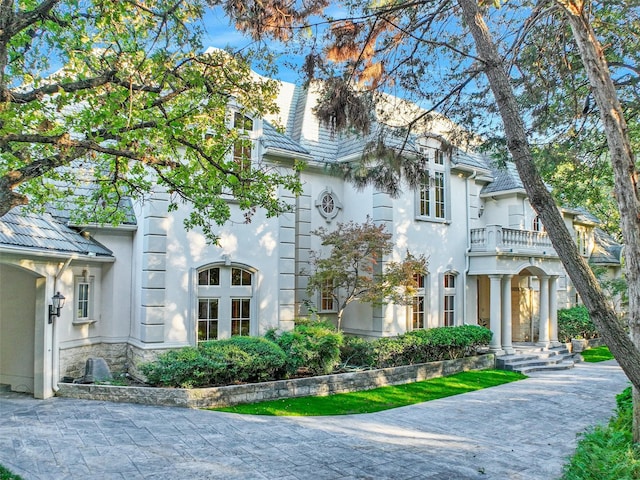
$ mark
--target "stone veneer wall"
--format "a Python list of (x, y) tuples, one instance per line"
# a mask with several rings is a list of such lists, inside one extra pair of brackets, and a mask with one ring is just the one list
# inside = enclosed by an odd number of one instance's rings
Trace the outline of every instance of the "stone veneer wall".
[(88, 345), (60, 350), (60, 377), (68, 377), (79, 378), (84, 375), (86, 360), (90, 357), (104, 358), (112, 373), (128, 373), (138, 379), (145, 379), (138, 367), (142, 363), (155, 361), (157, 356), (167, 351), (167, 349), (143, 349), (127, 343), (116, 343), (112, 344), (104, 343), (97, 343), (99, 344)]
[(108, 365), (112, 373), (121, 372), (126, 372), (129, 366), (126, 343), (115, 343), (113, 344), (103, 343), (88, 345), (60, 350), (60, 368), (59, 366), (60, 377), (69, 377), (78, 378), (84, 376), (86, 360), (90, 357), (97, 357), (104, 358)]
[(196, 408), (225, 406), (267, 400), (315, 395), (325, 395), (371, 389), (382, 386), (409, 383), (452, 374), (462, 371), (493, 368), (495, 364), (495, 356), (490, 354), (423, 364), (322, 376), (260, 383), (196, 389), (141, 387), (124, 387), (108, 385), (87, 385), (63, 383), (59, 384), (58, 396), (74, 398)]

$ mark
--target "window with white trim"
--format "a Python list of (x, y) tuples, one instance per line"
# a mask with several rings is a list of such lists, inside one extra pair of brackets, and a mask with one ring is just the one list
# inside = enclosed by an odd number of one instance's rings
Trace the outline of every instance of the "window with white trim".
[(244, 172), (250, 169), (252, 156), (253, 145), (253, 141), (251, 138), (251, 134), (253, 130), (253, 120), (249, 117), (239, 112), (234, 112), (233, 122), (233, 126), (240, 138), (234, 141), (233, 148), (233, 161), (239, 166), (239, 171)]
[(338, 215), (339, 211), (342, 207), (342, 205), (337, 196), (333, 190), (327, 186), (320, 194), (315, 202), (315, 204), (321, 216), (325, 218), (329, 222)]
[(94, 278), (83, 275), (74, 278), (74, 290), (75, 294), (74, 299), (74, 323), (91, 323), (95, 321), (93, 312), (94, 308), (94, 302), (93, 298), (94, 294)]
[(446, 174), (445, 155), (441, 150), (429, 147), (421, 147), (420, 150), (426, 168), (427, 176), (426, 180), (419, 189), (417, 199), (417, 210), (416, 214), (418, 219), (437, 221), (445, 221), (447, 217), (448, 204), (447, 206), (448, 188)]
[(324, 284), (319, 293), (320, 297), (320, 301), (319, 303), (320, 307), (319, 312), (335, 312), (336, 310), (335, 300), (334, 293), (334, 283), (330, 280), (326, 280)]
[(416, 283), (416, 292), (413, 298), (411, 309), (411, 328), (413, 330), (426, 328), (426, 313), (427, 309), (426, 294), (425, 284), (426, 285), (426, 275), (414, 275), (414, 279)]
[(451, 272), (446, 272), (443, 277), (443, 326), (454, 326), (456, 318), (456, 291), (457, 275)]
[(197, 341), (213, 340), (238, 335), (250, 335), (254, 326), (254, 274), (251, 270), (238, 266), (219, 265), (205, 268), (198, 271), (197, 276)]

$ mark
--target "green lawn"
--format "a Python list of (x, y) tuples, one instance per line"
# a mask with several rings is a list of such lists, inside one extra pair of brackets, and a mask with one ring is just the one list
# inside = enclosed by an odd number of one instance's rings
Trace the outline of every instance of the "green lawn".
[(302, 397), (270, 401), (219, 408), (212, 408), (211, 410), (258, 415), (291, 416), (314, 416), (356, 414), (375, 412), (450, 396), (499, 385), (526, 378), (526, 376), (519, 373), (499, 370), (484, 370), (458, 373), (450, 376), (424, 381), (357, 392), (315, 397)]
[(592, 348), (583, 351), (581, 354), (585, 362), (594, 363), (614, 359), (608, 347), (604, 346)]
[(0, 466), (0, 480), (22, 480), (20, 476), (14, 474), (7, 469), (1, 465)]

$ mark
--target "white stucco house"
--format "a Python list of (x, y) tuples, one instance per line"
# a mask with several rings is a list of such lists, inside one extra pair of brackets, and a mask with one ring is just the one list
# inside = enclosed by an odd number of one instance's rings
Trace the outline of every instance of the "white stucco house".
[[(368, 337), (391, 336), (413, 329), (480, 323), (494, 331), (492, 350), (499, 354), (513, 351), (513, 342), (535, 342), (547, 346), (557, 342), (556, 309), (576, 304), (577, 298), (512, 165), (499, 170), (484, 156), (452, 146), (442, 131), (417, 131), (411, 138), (412, 150), (428, 163), (430, 183), (416, 190), (406, 188), (398, 199), (370, 187), (359, 192), (343, 180), (326, 172), (326, 162), (342, 162), (361, 156), (366, 140), (352, 136), (332, 136), (313, 115), (317, 93), (283, 82), (279, 100), (281, 111), (276, 121), (287, 128), (282, 135), (266, 119), (252, 118), (252, 156), (285, 168), (298, 158), (309, 164), (301, 174), (304, 194), (288, 198), (293, 212), (273, 219), (258, 214), (246, 225), (240, 215), (219, 230), (220, 244), (212, 247), (198, 231), (184, 231), (183, 220), (188, 211), (167, 212), (168, 197), (160, 191), (150, 200), (122, 205), (129, 210), (128, 221), (117, 227), (71, 226), (64, 212), (56, 211), (39, 216), (24, 215), (17, 209), (0, 219), (0, 383), (43, 399), (55, 394), (60, 378), (81, 376), (88, 356), (104, 357), (115, 371), (131, 367), (159, 351), (238, 334), (260, 335), (270, 328), (292, 329), (295, 317), (308, 314), (306, 305), (311, 301), (323, 317), (333, 318), (337, 311), (328, 299), (306, 297), (306, 270), (310, 250), (320, 248), (319, 240), (309, 232), (350, 220), (383, 222), (393, 235), (398, 259), (406, 250), (429, 257), (429, 274), (420, 280), (421, 289), (411, 306), (350, 305), (346, 311), (342, 326), (346, 333)], [(583, 254), (619, 273), (621, 247), (597, 229), (597, 220), (579, 210), (561, 209), (569, 230), (574, 233)], [(58, 316), (49, 314), (55, 293), (66, 297)]]

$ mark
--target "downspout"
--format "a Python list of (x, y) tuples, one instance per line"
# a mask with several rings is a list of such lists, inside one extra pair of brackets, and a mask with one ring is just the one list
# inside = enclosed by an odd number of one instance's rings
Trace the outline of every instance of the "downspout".
[[(57, 336), (57, 316), (55, 321), (52, 323), (52, 338), (51, 343), (52, 359), (52, 366), (51, 387), (55, 395), (59, 389), (58, 385), (59, 371), (59, 348)], [(57, 283), (70, 264), (74, 257), (69, 257), (60, 268), (54, 279), (53, 289), (54, 293), (57, 291)]]
[(465, 180), (465, 191), (466, 213), (466, 234), (467, 242), (465, 258), (464, 284), (463, 293), (464, 317), (463, 324), (468, 324), (467, 320), (467, 289), (468, 275), (470, 268), (470, 259), (469, 254), (471, 250), (470, 221), (469, 183), (477, 177), (477, 172), (475, 169), (472, 175)]

